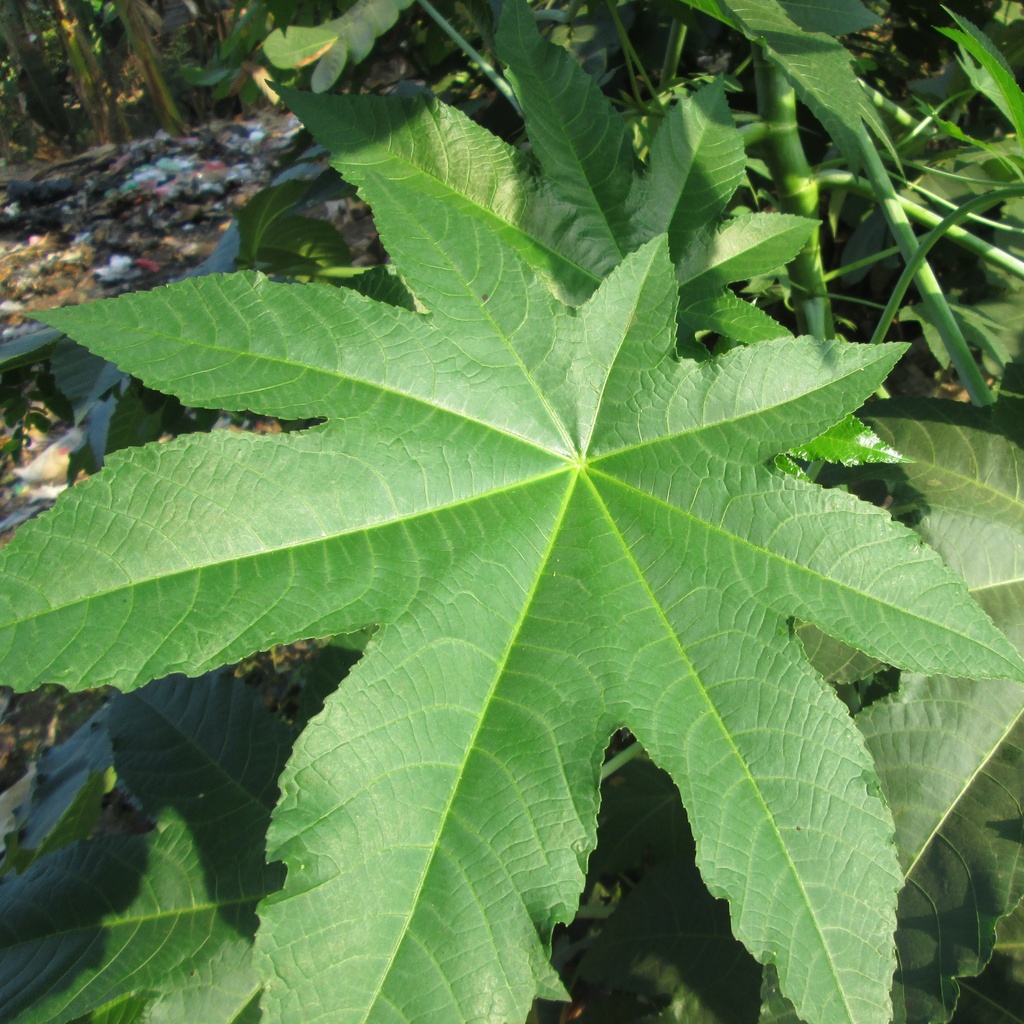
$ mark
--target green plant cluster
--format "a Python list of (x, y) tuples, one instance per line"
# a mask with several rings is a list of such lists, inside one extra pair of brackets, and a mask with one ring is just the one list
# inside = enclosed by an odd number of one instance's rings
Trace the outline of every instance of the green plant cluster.
[[(839, 35), (872, 31), (877, 19), (859, 0), (676, 0), (659, 77), (647, 70), (642, 31), (610, 13), (627, 84), (617, 107), (550, 29), (572, 28), (577, 13), (504, 0), (485, 70), (524, 121), (516, 147), (432, 96), (321, 95), (281, 88), (281, 94), (372, 211), (391, 266), (329, 274), (346, 251), (295, 213), (304, 187), (278, 184), (241, 219), (243, 261), (306, 283), (243, 270), (44, 315), (45, 323), (187, 407), (273, 415), (294, 428), (270, 436), (219, 430), (121, 450), (0, 551), (0, 644), (9, 685), (117, 686), (119, 693), (72, 741), (48, 753), (0, 862), (0, 1020), (16, 1022), (368, 1022), (727, 1021), (868, 1024), (1019, 1020), (1024, 848), (1024, 374), (1006, 309), (1017, 309), (1024, 99), (1003, 49), (963, 15), (951, 15), (944, 37), (959, 55), (943, 86), (900, 104), (856, 74)], [(321, 673), (284, 722), (220, 668), (276, 644), (328, 636)], [(907, 344), (887, 341), (897, 316), (916, 325), (972, 403), (887, 396)], [(687, 31), (750, 44), (751, 60), (725, 74), (679, 75)], [(850, 318), (856, 277), (899, 258), (866, 327)], [(135, 802), (126, 835), (102, 823), (114, 785)], [(828, 140), (808, 155), (805, 111)], [(1006, 39), (1024, 27), (1002, 11)]]

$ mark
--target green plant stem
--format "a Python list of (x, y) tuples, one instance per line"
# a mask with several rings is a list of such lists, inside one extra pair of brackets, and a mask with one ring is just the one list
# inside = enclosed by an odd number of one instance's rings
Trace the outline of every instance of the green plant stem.
[(666, 45), (659, 81), (659, 86), (663, 89), (667, 83), (675, 77), (684, 46), (687, 30), (687, 25), (679, 16), (672, 20)]
[(162, 71), (156, 48), (137, 3), (132, 0), (114, 0), (114, 7), (123, 25), (132, 50), (137, 59), (152, 103), (162, 128), (174, 137), (183, 134), (186, 122), (178, 109)]
[(519, 115), (523, 117), (523, 111), (510, 85), (499, 73), (490, 62), (469, 43), (428, 0), (418, 0), (421, 7), (446, 35), (474, 62)]
[[(973, 403), (980, 406), (992, 404), (994, 399), (973, 356), (935, 275), (927, 261), (922, 259), (916, 268), (914, 279), (923, 304), (931, 320), (938, 330), (952, 362)], [(862, 127), (859, 132), (861, 156), (866, 172), (891, 231), (905, 261), (910, 265), (919, 246), (919, 241), (900, 202), (899, 197), (866, 129)]]
[[(960, 208), (957, 204), (913, 182), (908, 182), (907, 186), (937, 206), (944, 208), (948, 212), (953, 212)], [(967, 218), (971, 223), (1011, 232), (1024, 233), (1024, 229), (1002, 224), (976, 213), (970, 213)], [(976, 183), (983, 184), (986, 189), (992, 189), (992, 181)], [(988, 198), (998, 193), (989, 191), (985, 193)], [(993, 205), (1001, 200), (995, 199)]]
[(888, 116), (897, 124), (912, 131), (918, 129), (920, 124), (914, 117), (893, 101), (877, 90), (858, 79), (863, 89), (874, 106)]
[(883, 304), (862, 298), (841, 293), (835, 293), (829, 292), (827, 297), (840, 301), (847, 302), (880, 310), (886, 309)]
[(611, 16), (625, 56), (627, 70), (635, 100), (639, 108), (643, 109), (644, 105), (638, 81), (636, 76), (638, 72), (658, 106), (664, 113), (664, 105), (632, 44), (628, 33), (619, 16), (615, 0), (606, 0), (608, 9)]
[(894, 255), (898, 255), (900, 251), (897, 246), (892, 246), (871, 255), (855, 261), (849, 264), (845, 264), (831, 271), (825, 273), (824, 278), (827, 282), (847, 274), (889, 258)]
[[(1002, 249), (978, 237), (959, 226), (953, 226), (946, 231), (944, 238), (974, 253), (990, 265), (1003, 270), (1019, 279), (1024, 280), (1024, 262)], [(876, 193), (869, 182), (846, 171), (828, 171), (818, 174), (818, 182), (821, 188), (844, 189), (867, 198), (876, 198)], [(903, 196), (897, 196), (899, 204), (910, 219), (931, 229), (942, 222), (942, 216)]]
[(567, 22), (571, 23), (575, 20), (583, 6), (584, 0), (571, 0), (571, 2), (566, 10), (566, 18)]
[(985, 195), (975, 197), (952, 212), (917, 242), (917, 249), (906, 265), (892, 292), (872, 337), (872, 344), (883, 340), (915, 275), (924, 264), (928, 254), (937, 242), (942, 239), (951, 227), (970, 216), (975, 210), (986, 209), (1005, 200), (1024, 196), (1024, 185), (1006, 187)]
[(601, 780), (604, 781), (627, 763), (643, 753), (643, 748), (639, 742), (634, 742), (608, 760), (602, 767), (601, 776)]
[[(765, 57), (760, 47), (755, 46), (753, 52), (758, 105), (766, 130), (761, 148), (776, 188), (780, 208), (785, 212), (819, 221), (819, 189), (806, 158), (799, 135), (795, 92), (775, 66)], [(816, 227), (805, 245), (788, 266), (790, 281), (798, 294), (794, 304), (800, 331), (821, 338), (831, 337), (834, 333), (831, 309), (823, 274), (820, 247), (820, 230)]]
[(749, 148), (762, 143), (766, 141), (770, 132), (770, 128), (764, 121), (757, 119), (738, 126), (745, 147)]

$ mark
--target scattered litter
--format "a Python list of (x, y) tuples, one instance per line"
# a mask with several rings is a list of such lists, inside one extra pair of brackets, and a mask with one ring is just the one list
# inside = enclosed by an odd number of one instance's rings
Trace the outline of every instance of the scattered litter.
[(139, 272), (135, 266), (135, 260), (131, 255), (114, 254), (109, 259), (106, 265), (92, 269), (94, 276), (104, 283), (109, 284), (124, 282), (139, 277)]
[(284, 149), (291, 145), (301, 125), (294, 116), (269, 109), (241, 122), (212, 122), (196, 128), (186, 137), (173, 140), (164, 132), (130, 142), (119, 150), (109, 145), (45, 168), (27, 167), (0, 195), (0, 343), (17, 337), (29, 312), (114, 295), (142, 286), (147, 287), (183, 276), (212, 252), (238, 207), (272, 179)]
[(45, 500), (51, 500), (67, 486), (67, 477), (70, 454), (83, 442), (84, 434), (80, 428), (75, 427), (49, 443), (38, 455), (25, 465), (15, 468), (12, 472), (26, 488), (46, 488), (39, 497)]

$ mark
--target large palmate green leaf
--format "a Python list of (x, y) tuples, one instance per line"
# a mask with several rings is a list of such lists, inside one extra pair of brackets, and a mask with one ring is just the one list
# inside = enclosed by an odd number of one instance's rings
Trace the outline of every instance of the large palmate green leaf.
[(149, 1024), (178, 1024), (189, 1019), (209, 1024), (255, 1022), (262, 981), (250, 962), (256, 902), (281, 883), (281, 871), (264, 863), (264, 841), (280, 769), (288, 750), (288, 733), (240, 682), (229, 678), (167, 679), (114, 699), (97, 724), (109, 738), (119, 779), (156, 823), (149, 834), (107, 835), (40, 857), (23, 875), (5, 878), (0, 890), (0, 1019), (21, 1024), (56, 1024), (81, 1018), (96, 1022), (144, 1019)]
[[(898, 1018), (913, 1022), (949, 1021), (960, 992), (956, 977), (977, 975), (992, 954), (996, 922), (1024, 896), (1024, 864), (1019, 853), (1024, 839), (1024, 687), (1013, 680), (972, 684), (962, 679), (905, 677), (897, 694), (864, 710), (857, 718), (876, 761), (896, 821), (898, 850), (907, 881), (899, 902), (897, 942), (901, 964), (896, 987)], [(908, 455), (913, 462), (889, 469), (896, 505), (912, 513), (918, 530), (964, 576), (973, 593), (1020, 650), (1024, 644), (1024, 452), (999, 432), (999, 415), (950, 402), (919, 400), (871, 404), (868, 417), (885, 441)]]
[(688, 332), (711, 331), (746, 343), (782, 336), (786, 331), (763, 311), (726, 290), (726, 285), (781, 268), (801, 246), (814, 226), (805, 220), (750, 217), (717, 231), (717, 222), (743, 177), (745, 158), (742, 137), (733, 124), (720, 80), (673, 105), (652, 144), (647, 174), (638, 174), (620, 115), (566, 51), (539, 37), (528, 7), (512, 0), (504, 5), (499, 34), (500, 50), (526, 115), (541, 173), (535, 176), (521, 155), (452, 109), (418, 99), (399, 102), (364, 96), (312, 97), (283, 89), (286, 99), (333, 157), (334, 164), (375, 209), (385, 245), (415, 289), (417, 273), (454, 273), (463, 279), (473, 270), (464, 253), (458, 259), (470, 269), (453, 264), (453, 254), (427, 223), (439, 197), (480, 225), (473, 230), (497, 234), (567, 302), (583, 302), (625, 253), (667, 230), (673, 260), (680, 262), (681, 321)]
[(868, 10), (860, 0), (780, 0), (782, 6), (791, 19), (806, 31), (826, 33), (833, 36), (839, 36), (866, 28), (879, 22), (877, 16)]
[[(842, 705), (808, 664), (791, 624), (796, 618), (876, 657), (919, 672), (1024, 678), (1022, 660), (933, 553), (874, 506), (773, 471), (773, 457), (819, 437), (878, 387), (902, 349), (783, 336), (717, 357), (678, 358), (678, 304), (783, 258), (807, 223), (752, 217), (708, 233), (703, 257), (670, 252), (686, 185), (668, 205), (668, 231), (646, 242), (654, 214), (627, 217), (628, 253), (608, 275), (582, 236), (555, 230), (581, 177), (532, 176), (523, 160), (466, 121), (430, 105), (359, 98), (294, 104), (331, 136), (336, 165), (365, 195), (415, 308), (328, 286), (286, 286), (252, 273), (192, 280), (156, 291), (47, 314), (47, 320), (143, 380), (198, 407), (241, 409), (323, 424), (288, 434), (194, 436), (123, 453), (17, 536), (1, 554), (0, 645), (12, 685), (113, 683), (127, 690), (173, 670), (196, 674), (277, 642), (380, 625), (359, 666), (306, 727), (285, 769), (268, 847), (288, 871), (284, 889), (263, 899), (256, 943), (263, 1012), (270, 1021), (520, 1021), (535, 993), (557, 998), (562, 989), (547, 959), (553, 926), (572, 917), (595, 836), (599, 767), (610, 734), (627, 726), (677, 784), (696, 838), (696, 863), (713, 896), (728, 899), (733, 930), (812, 1024), (888, 1022), (898, 870), (891, 819), (862, 738)], [(713, 96), (666, 123), (674, 153), (698, 125), (695, 163), (726, 167)], [(547, 160), (564, 160), (573, 133), (548, 126)], [(611, 225), (622, 194), (593, 186), (590, 193)], [(631, 181), (628, 203), (661, 202), (666, 189), (638, 190)], [(720, 212), (724, 189), (695, 204), (710, 220)]]
[(664, 236), (629, 256), (578, 311), (560, 305), (498, 236), (443, 200), (424, 218), (456, 272), (402, 266), (428, 315), (384, 305), (347, 290), (274, 284), (252, 274), (206, 279), (47, 315), (81, 341), (184, 400), (329, 422), (300, 433), (262, 437), (214, 434), (123, 453), (4, 550), (4, 651), (21, 687), (42, 679), (132, 686), (171, 669), (197, 672), (273, 642), (381, 623), (363, 662), (305, 730), (286, 770), (268, 845), (289, 870), (285, 889), (263, 902), (256, 948), (269, 977), (262, 1005), (272, 1020), (519, 1020), (533, 994), (560, 991), (545, 956), (552, 925), (572, 915), (594, 836), (598, 764), (611, 731), (628, 725), (678, 784), (697, 839), (697, 862), (713, 894), (730, 899), (733, 928), (757, 958), (777, 964), (783, 989), (809, 1021), (887, 1021), (897, 869), (871, 763), (845, 710), (809, 669), (786, 621), (794, 615), (881, 658), (923, 671), (1019, 676), (1020, 660), (936, 557), (874, 507), (766, 469), (770, 456), (816, 437), (878, 385), (901, 350), (789, 338), (702, 361), (675, 359), (677, 283)]

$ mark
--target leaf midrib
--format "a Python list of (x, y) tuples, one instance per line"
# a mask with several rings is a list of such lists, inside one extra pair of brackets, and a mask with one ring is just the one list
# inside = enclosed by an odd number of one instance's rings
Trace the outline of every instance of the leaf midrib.
[[(746, 547), (766, 559), (780, 563), (793, 570), (820, 580), (832, 587), (840, 589), (879, 606), (933, 627), (935, 622), (898, 605), (825, 575), (771, 550), (760, 547), (744, 537), (679, 507), (679, 506), (630, 484), (607, 472), (592, 468), (592, 471), (615, 485), (636, 495), (643, 500), (654, 502), (672, 513), (683, 517), (725, 538), (732, 543)], [(959, 632), (951, 625), (941, 627), (971, 644), (979, 644), (998, 657), (1004, 657), (990, 647), (964, 633)]]
[[(994, 521), (1000, 525), (1018, 529), (1024, 526), (1024, 503), (1019, 496), (1015, 496), (963, 471), (931, 461), (915, 460), (912, 466), (926, 468), (925, 472), (936, 475), (959, 484), (958, 490), (964, 489), (981, 493), (988, 496), (964, 506), (945, 504), (941, 501), (929, 507), (958, 515), (965, 513), (979, 519)], [(992, 504), (1004, 510), (1009, 510), (1018, 522), (1007, 522), (996, 517), (983, 515), (987, 504), (992, 498), (996, 499)], [(909, 474), (912, 484), (919, 473)]]
[[(407, 209), (405, 215), (419, 227), (422, 237), (438, 256), (450, 272), (450, 278), (462, 285), (466, 294), (485, 317), (493, 332), (518, 365), (525, 378), (529, 382), (566, 446), (562, 454), (568, 454), (576, 450), (571, 435), (565, 425), (552, 406), (544, 390), (527, 367), (512, 340), (497, 324), (485, 301), (481, 300), (472, 287), (470, 281), (464, 277), (426, 226)], [(538, 285), (551, 303), (562, 306), (542, 285)], [(391, 183), (378, 175), (378, 183), (384, 191), (388, 191)], [(391, 195), (392, 202), (401, 205), (401, 201)]]
[(464, 779), (468, 762), (476, 751), (477, 741), (495, 693), (504, 675), (509, 658), (518, 640), (557, 541), (579, 476), (579, 471), (570, 466), (569, 478), (559, 511), (553, 523), (545, 550), (538, 562), (531, 588), (525, 599), (518, 619), (510, 630), (505, 649), (496, 665), (488, 692), (481, 704), (485, 712), (480, 714), (472, 734), (465, 744), (463, 760), (453, 781), (445, 806), (438, 815), (438, 824), (420, 875), (415, 892), (410, 901), (410, 909), (396, 937), (377, 986), (366, 1004), (366, 1009), (360, 1024), (366, 1024), (374, 1010), (391, 973), (391, 968), (408, 934), (413, 919), (419, 907), (420, 898), (437, 854), (441, 836), (448, 825), (456, 798)]
[(97, 932), (105, 933), (130, 926), (135, 929), (140, 925), (167, 919), (182, 919), (212, 913), (218, 913), (224, 908), (252, 905), (269, 894), (265, 890), (221, 900), (192, 903), (180, 908), (175, 908), (128, 916), (102, 917), (92, 923), (48, 932), (44, 935), (22, 940), (3, 946), (3, 950), (15, 950), (43, 942), (48, 942), (86, 933)]
[(837, 973), (835, 965), (799, 873), (765, 800), (757, 781), (751, 773), (734, 740), (681, 642), (649, 584), (611, 513), (593, 482), (588, 475), (587, 482), (604, 515), (609, 527), (622, 549), (627, 562), (632, 568), (640, 585), (648, 597), (650, 606), (661, 621), (667, 635), (676, 648), (682, 661), (686, 666), (721, 734), (729, 745), (735, 758), (761, 806), (765, 820), (772, 822), (772, 833), (776, 838), (801, 896), (838, 991), (848, 1020), (852, 1022), (856, 1020), (848, 1001), (847, 995)]
[[(550, 256), (552, 262), (560, 262), (588, 280), (596, 288), (601, 282), (602, 278), (538, 237), (528, 232), (518, 224), (502, 217), (467, 194), (454, 188), (442, 178), (428, 171), (421, 165), (404, 157), (392, 149), (387, 149), (387, 158), (437, 184), (449, 196), (456, 197), (463, 202), (453, 202), (454, 207), (474, 211), (469, 215), (486, 224), (499, 226), (498, 237), (505, 233), (501, 228), (514, 232), (516, 236), (528, 242), (531, 248), (536, 248)], [(331, 164), (343, 176), (352, 177), (352, 164), (345, 162), (353, 159), (349, 154), (331, 158)], [(527, 178), (522, 170), (517, 168), (518, 179), (528, 188), (539, 194), (536, 183)], [(368, 163), (358, 164), (372, 174), (376, 174)], [(523, 202), (523, 213), (529, 209), (529, 198)]]
[[(164, 728), (176, 737), (180, 746), (184, 746), (199, 754), (204, 762), (204, 777), (215, 777), (224, 781), (235, 794), (234, 805), (236, 809), (240, 809), (240, 805), (245, 805), (260, 812), (269, 824), (273, 806), (265, 803), (246, 787), (240, 779), (224, 767), (223, 763), (210, 756), (205, 747), (181, 726), (179, 720), (174, 719), (158, 706), (139, 697), (148, 711), (160, 719)], [(206, 791), (215, 790), (215, 785), (206, 785)]]
[[(567, 451), (555, 452), (533, 437), (525, 436), (493, 423), (481, 420), (463, 410), (451, 408), (435, 398), (428, 398), (368, 379), (310, 364), (296, 363), (286, 358), (263, 353), (224, 348), (212, 343), (193, 339), (183, 340), (181, 336), (142, 326), (133, 329), (155, 340), (162, 339), (177, 345), (233, 356), (232, 361), (248, 359), (299, 371), (300, 375), (311, 372), (342, 382), (350, 382), (398, 399), (418, 403), (433, 411), (437, 410), (529, 445), (547, 453), (565, 455), (572, 451), (571, 441), (566, 434), (564, 426), (547, 401), (536, 381), (527, 369), (513, 347), (492, 321), (497, 336), (501, 337), (526, 379), (540, 398), (545, 409), (568, 444)], [(264, 388), (237, 393), (240, 399), (296, 384), (293, 380), (284, 384), (274, 384)], [(447, 335), (431, 323), (430, 327), (447, 340)], [(338, 418), (327, 415), (328, 425)], [(310, 415), (321, 415), (311, 408)], [(217, 368), (218, 373), (224, 370), (223, 365)], [(169, 387), (175, 381), (165, 381)], [(149, 377), (155, 379), (155, 373)]]
[[(528, 487), (564, 473), (574, 471), (574, 465), (567, 463), (544, 473), (538, 473), (515, 483), (492, 488), (473, 495), (376, 522), (290, 544), (282, 544), (240, 556), (194, 563), (186, 567), (157, 575), (146, 576), (131, 580), (120, 586), (101, 590), (94, 590), (83, 596), (30, 614), (19, 614), (16, 620), (0, 628), (7, 628), (11, 625), (20, 625), (94, 601), (110, 597), (126, 590), (131, 591), (148, 584), (159, 583), (211, 568), (243, 563), (250, 560), (328, 543), (377, 529), (383, 529), (407, 523)], [(204, 492), (194, 492), (198, 497), (209, 498)], [(181, 490), (186, 489), (179, 481), (175, 481)]]
[[(822, 394), (869, 368), (857, 365), (840, 376), (831, 378), (817, 387), (786, 398), (782, 401), (758, 405), (756, 409), (709, 422), (703, 422), (690, 427), (648, 438), (604, 452), (600, 452), (589, 462), (595, 469), (599, 463), (613, 457), (627, 455), (657, 444), (668, 443), (690, 436), (698, 435), (704, 431), (724, 429), (803, 402), (812, 397)], [(716, 382), (715, 378), (709, 380), (706, 371), (696, 369), (705, 379), (701, 382), (704, 387), (700, 398), (705, 401)], [(666, 401), (666, 407), (670, 404), (689, 381), (680, 381), (674, 394)], [(796, 441), (791, 447), (814, 440), (813, 436), (801, 441)], [(779, 452), (777, 444), (773, 451)], [(761, 460), (751, 460), (752, 464)]]

